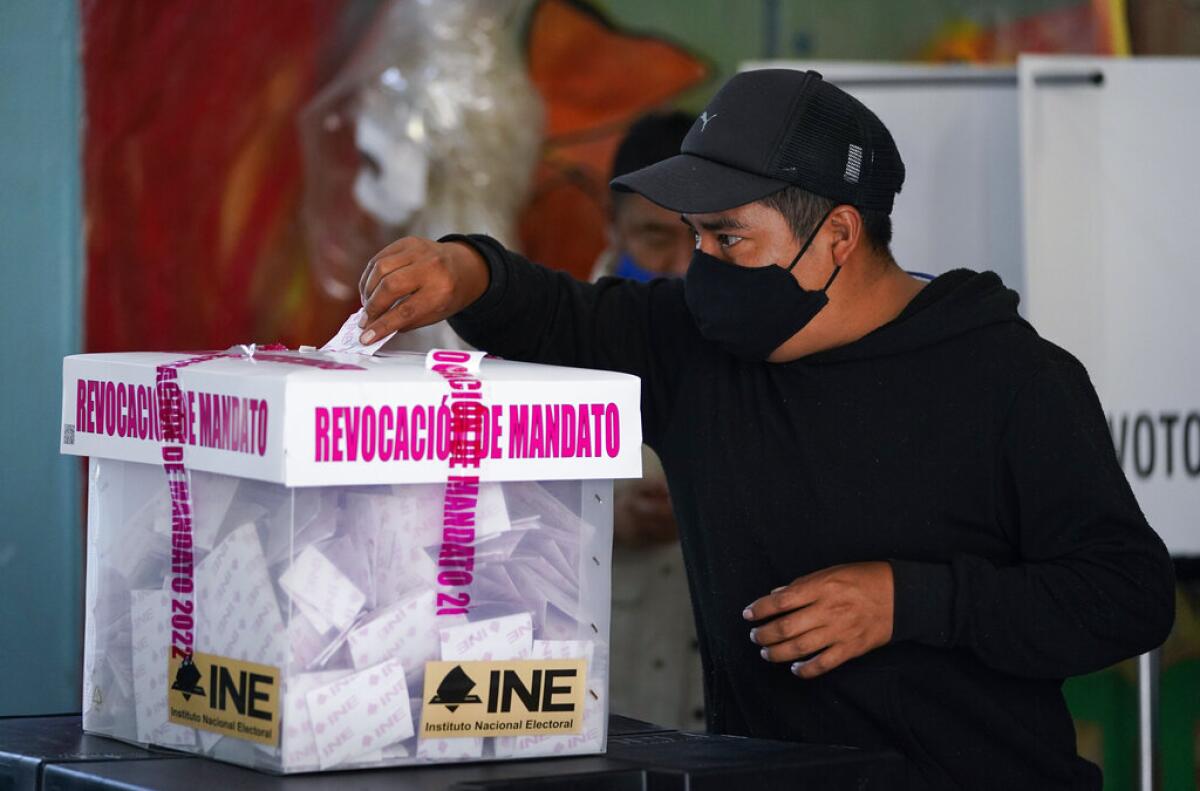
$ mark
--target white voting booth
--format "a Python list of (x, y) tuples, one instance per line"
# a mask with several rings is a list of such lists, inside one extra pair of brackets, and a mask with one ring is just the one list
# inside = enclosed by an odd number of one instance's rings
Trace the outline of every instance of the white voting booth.
[[(746, 68), (780, 67), (815, 70), (868, 105), (891, 130), (907, 167), (906, 185), (896, 202), (893, 251), (903, 268), (937, 274), (958, 266), (995, 271), (1022, 295), (1022, 312), (1044, 336), (1074, 353), (1088, 368), (1111, 424), (1116, 452), (1145, 514), (1175, 556), (1200, 554), (1200, 324), (1194, 307), (1200, 290), (1200, 261), (1195, 226), (1200, 217), (1200, 164), (1194, 143), (1200, 124), (1200, 60), (1022, 56), (1017, 70), (882, 63), (793, 62), (751, 63)], [(1140, 659), (1141, 786), (1151, 788), (1158, 652)]]
[(1023, 58), (1020, 65), (1022, 157), (1027, 268), (1027, 313), (1041, 334), (1073, 352), (1087, 366), (1109, 418), (1119, 459), (1148, 519), (1175, 555), (1200, 555), (1200, 325), (1195, 316), (1200, 270), (1195, 224), (1200, 216), (1200, 168), (1195, 143), (1200, 123), (1200, 61), (1176, 59), (1119, 60), (1096, 58)]
[[(1200, 124), (1200, 60), (1025, 57), (1019, 62), (1023, 206), (1027, 275), (1027, 314), (1044, 336), (1069, 349), (1087, 366), (1110, 421), (1118, 457), (1146, 516), (1175, 556), (1200, 554), (1200, 324), (1195, 311), (1200, 275), (1194, 228), (1200, 213), (1200, 164), (1195, 157), (1196, 130)], [(1156, 652), (1139, 659), (1141, 787), (1152, 788), (1157, 686)]]

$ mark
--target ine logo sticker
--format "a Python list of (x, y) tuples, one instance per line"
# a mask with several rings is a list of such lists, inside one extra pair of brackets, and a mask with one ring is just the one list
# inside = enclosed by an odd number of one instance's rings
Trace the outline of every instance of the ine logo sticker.
[(426, 662), (424, 701), (419, 738), (478, 737), (504, 735), (580, 733), (582, 729), (587, 661), (582, 659), (440, 662)]
[(279, 736), (279, 672), (277, 668), (208, 654), (199, 653), (170, 660), (168, 678), (175, 679), (168, 689), (169, 719), (173, 723), (272, 746), (277, 745)]

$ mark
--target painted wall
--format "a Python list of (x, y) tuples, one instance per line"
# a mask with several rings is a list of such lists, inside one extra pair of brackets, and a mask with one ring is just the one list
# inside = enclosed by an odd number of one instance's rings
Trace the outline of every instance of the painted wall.
[(78, 150), (81, 102), (78, 55), (78, 18), (75, 0), (5, 0), (0, 5), (0, 338), (5, 343), (3, 371), (0, 375), (0, 581), (0, 715), (79, 711), (80, 592), (82, 575), (79, 470), (75, 463), (59, 456), (61, 357), (79, 350), (82, 257)]
[[(591, 0), (617, 23), (626, 28), (669, 38), (710, 59), (714, 79), (683, 96), (680, 103), (684, 109), (698, 113), (713, 91), (748, 60), (791, 60), (906, 61), (919, 59), (934, 42), (969, 29), (1004, 26), (1026, 17), (1080, 4), (1081, 0), (906, 0), (902, 3), (878, 0), (644, 0)], [(1186, 4), (1186, 0), (1140, 0), (1136, 5)], [(1159, 15), (1147, 14), (1147, 28)]]

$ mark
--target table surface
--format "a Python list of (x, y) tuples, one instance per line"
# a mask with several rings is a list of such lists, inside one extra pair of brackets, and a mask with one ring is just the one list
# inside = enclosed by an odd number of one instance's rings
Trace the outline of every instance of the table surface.
[(147, 749), (82, 732), (79, 715), (0, 718), (0, 790), (107, 790), (277, 789), (281, 791), (371, 791), (384, 788), (402, 791), (544, 791), (566, 787), (573, 791), (723, 791), (736, 785), (740, 791), (755, 789), (888, 789), (900, 785), (905, 763), (895, 752), (679, 732), (617, 715), (611, 717), (606, 755), (468, 764), (456, 764), (275, 776), (183, 753)]

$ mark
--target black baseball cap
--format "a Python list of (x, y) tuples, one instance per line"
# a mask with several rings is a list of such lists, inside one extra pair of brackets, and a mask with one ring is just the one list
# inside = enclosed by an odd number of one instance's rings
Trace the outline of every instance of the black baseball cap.
[(784, 69), (767, 69), (738, 73), (719, 90), (685, 136), (678, 155), (612, 180), (614, 190), (635, 192), (668, 209), (684, 213), (706, 213), (722, 211), (753, 202), (792, 185), (821, 196), (862, 209), (890, 213), (905, 176), (904, 166), (891, 134), (876, 115), (855, 98), (824, 80), (819, 72)]

